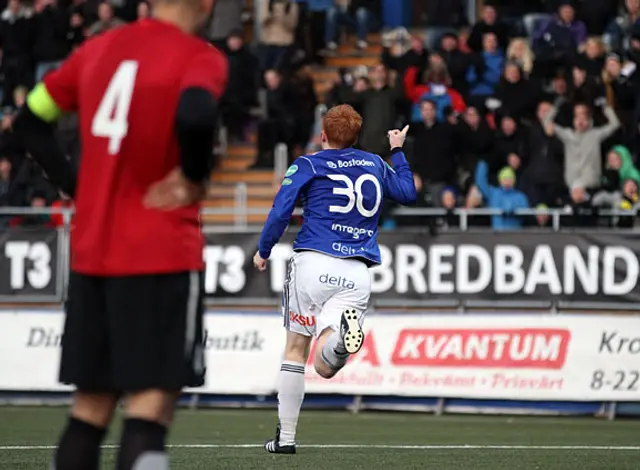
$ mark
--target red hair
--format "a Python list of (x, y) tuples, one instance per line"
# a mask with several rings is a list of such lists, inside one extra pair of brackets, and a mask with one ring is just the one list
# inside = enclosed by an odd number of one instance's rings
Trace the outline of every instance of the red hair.
[(339, 105), (330, 109), (325, 115), (323, 119), (323, 129), (330, 145), (334, 147), (345, 148), (352, 146), (356, 143), (362, 127), (362, 118), (354, 108), (349, 105)]

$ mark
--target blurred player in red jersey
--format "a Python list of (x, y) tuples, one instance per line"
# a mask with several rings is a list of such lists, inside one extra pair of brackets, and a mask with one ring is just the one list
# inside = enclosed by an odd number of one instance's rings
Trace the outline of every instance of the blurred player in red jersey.
[[(52, 73), (31, 92), (15, 126), (32, 156), (40, 163), (52, 182), (75, 200), (76, 212), (71, 240), (71, 271), (60, 373), (61, 382), (77, 386), (68, 420), (52, 464), (55, 470), (93, 470), (99, 467), (100, 445), (120, 397), (126, 398), (125, 417), (117, 464), (117, 470), (163, 470), (169, 467), (164, 438), (172, 419), (176, 399), (184, 386), (202, 386), (205, 372), (202, 342), (202, 298), (203, 242), (199, 222), (199, 201), (204, 181), (209, 177), (218, 103), (227, 79), (227, 61), (210, 45), (194, 36), (211, 15), (214, 0), (157, 0), (152, 18), (114, 30), (85, 43), (57, 71)], [(81, 139), (81, 161), (77, 174), (58, 150), (53, 139), (53, 125), (62, 112), (79, 112)]]

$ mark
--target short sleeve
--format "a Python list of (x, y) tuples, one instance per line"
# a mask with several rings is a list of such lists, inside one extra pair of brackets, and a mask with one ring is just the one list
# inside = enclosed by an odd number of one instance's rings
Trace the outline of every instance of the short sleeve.
[(182, 81), (181, 89), (196, 87), (210, 91), (215, 98), (220, 98), (224, 92), (228, 78), (228, 63), (226, 57), (211, 46), (210, 49), (197, 55), (191, 63), (189, 67), (186, 71)]
[(74, 52), (68, 59), (64, 61), (61, 67), (47, 75), (43, 81), (47, 91), (59, 108), (67, 112), (72, 112), (78, 109), (78, 97), (79, 85), (85, 47), (81, 47)]

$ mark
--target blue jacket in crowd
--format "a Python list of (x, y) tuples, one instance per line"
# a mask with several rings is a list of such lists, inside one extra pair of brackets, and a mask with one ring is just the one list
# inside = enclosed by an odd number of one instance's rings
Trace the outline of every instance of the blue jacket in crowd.
[(499, 50), (494, 53), (483, 52), (481, 56), (482, 64), (472, 64), (467, 71), (466, 78), (470, 90), (470, 94), (476, 96), (485, 96), (493, 94), (496, 87), (500, 82), (502, 71), (504, 67), (504, 55)]
[[(500, 209), (508, 212), (512, 212), (518, 209), (524, 209), (529, 207), (528, 200), (525, 194), (516, 189), (507, 189), (489, 185), (488, 180), (488, 164), (484, 161), (479, 161), (476, 171), (475, 180), (476, 185), (482, 194), (485, 201), (485, 206), (492, 209)], [(492, 218), (492, 229), (501, 230), (517, 229), (522, 227), (523, 221), (521, 217), (505, 215), (501, 216), (495, 215)]]

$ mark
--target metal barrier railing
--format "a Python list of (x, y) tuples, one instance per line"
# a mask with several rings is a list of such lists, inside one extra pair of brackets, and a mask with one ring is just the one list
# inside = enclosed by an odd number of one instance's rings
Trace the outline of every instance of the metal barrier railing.
[[(438, 208), (399, 207), (390, 212), (393, 216), (402, 217), (421, 217), (430, 218), (444, 217), (450, 214), (457, 216), (460, 221), (460, 230), (464, 231), (469, 228), (468, 217), (477, 216), (489, 216), (512, 215), (524, 217), (528, 216), (547, 215), (552, 219), (552, 228), (556, 231), (562, 229), (561, 220), (565, 217), (576, 216), (575, 212), (570, 207), (560, 208), (538, 209), (520, 209), (510, 212), (497, 209), (483, 208), (470, 209), (458, 208), (450, 211)], [(227, 215), (234, 216), (234, 226), (238, 228), (248, 228), (248, 215), (268, 215), (270, 209), (264, 208), (250, 208), (248, 202), (248, 186), (244, 183), (238, 183), (235, 188), (234, 195), (234, 207), (210, 208), (206, 207), (201, 209), (201, 215)], [(74, 209), (47, 207), (43, 208), (21, 207), (0, 207), (0, 216), (47, 215), (61, 214), (70, 220)], [(621, 210), (601, 210), (592, 217), (637, 217), (638, 209), (629, 211)], [(303, 215), (303, 210), (297, 207), (292, 215)]]

